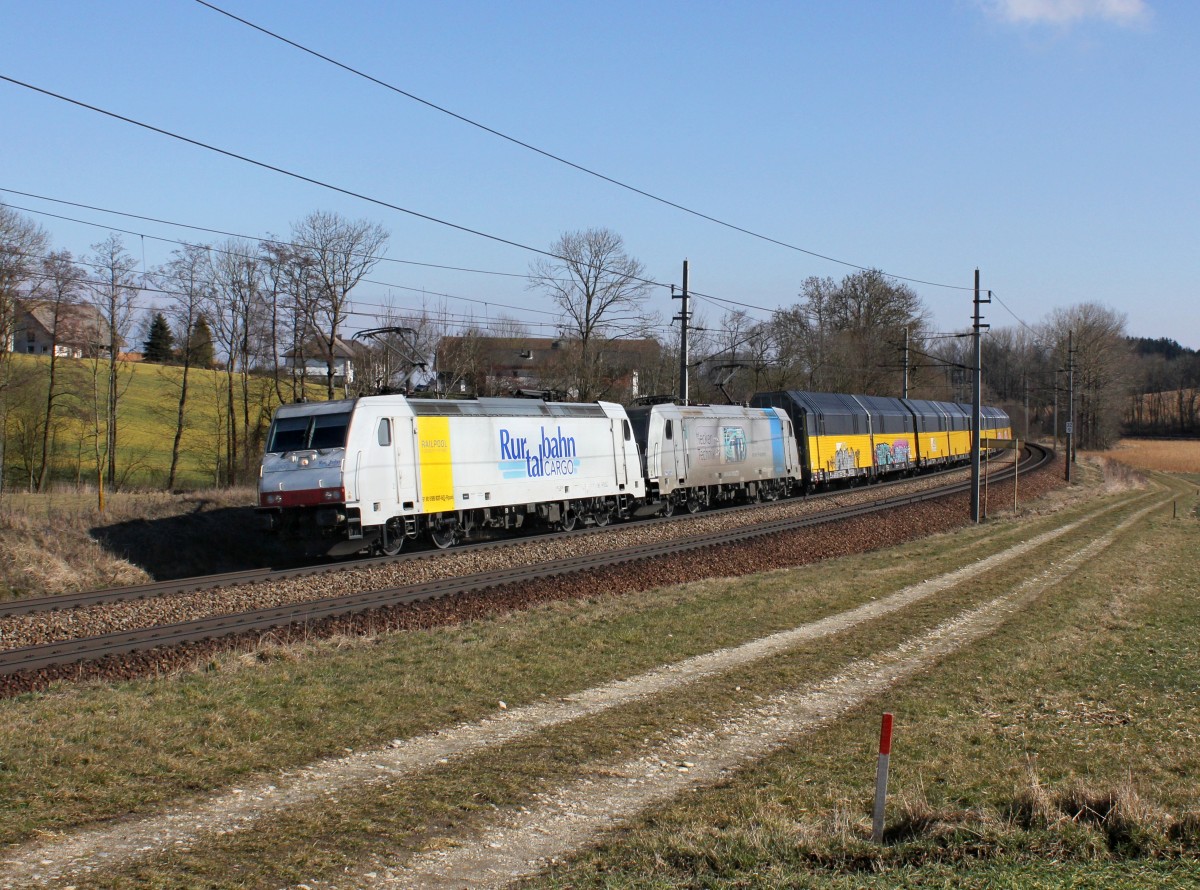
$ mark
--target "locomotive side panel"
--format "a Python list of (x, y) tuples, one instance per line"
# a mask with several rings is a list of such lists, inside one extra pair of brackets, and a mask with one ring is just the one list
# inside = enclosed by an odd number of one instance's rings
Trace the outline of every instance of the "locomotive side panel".
[(716, 409), (707, 413), (687, 413), (686, 408), (681, 420), (687, 464), (685, 481), (688, 486), (740, 484), (759, 480), (784, 478), (794, 465), (794, 458), (789, 458), (783, 439), (784, 422), (773, 410), (751, 409)]
[(437, 500), (431, 500), (429, 487), (423, 489), (426, 512), (490, 506), (507, 506), (617, 495), (623, 490), (625, 453), (615, 449), (614, 422), (611, 418), (464, 416), (447, 418), (419, 418), (423, 421), (443, 421), (438, 434), (446, 445), (422, 454), (422, 476), (438, 479)]

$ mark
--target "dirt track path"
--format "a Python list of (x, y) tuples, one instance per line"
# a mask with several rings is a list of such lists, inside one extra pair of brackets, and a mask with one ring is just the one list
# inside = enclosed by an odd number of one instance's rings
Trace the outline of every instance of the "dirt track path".
[(887, 652), (851, 663), (841, 674), (822, 679), (808, 688), (777, 695), (764, 706), (747, 710), (715, 729), (681, 734), (641, 756), (543, 794), (537, 807), (517, 813), (504, 811), (482, 831), (451, 849), (423, 853), (396, 867), (354, 877), (354, 888), (496, 888), (535, 874), (551, 863), (595, 841), (601, 832), (691, 788), (706, 785), (838, 717), (945, 656), (992, 632), (1011, 613), (1035, 600), (1113, 542), (1120, 533), (1166, 502), (1159, 501), (1121, 522), (1117, 527), (1002, 595), (977, 608), (967, 610)]
[[(392, 743), (388, 748), (316, 763), (302, 770), (282, 774), (257, 787), (223, 792), (195, 804), (6, 851), (0, 860), (0, 888), (59, 885), (68, 879), (203, 841), (204, 837), (250, 829), (259, 821), (353, 786), (395, 782), (442, 761), (466, 757), (549, 728), (705, 679), (888, 614), (959, 584), (978, 573), (1008, 563), (1128, 502), (1094, 509), (1085, 517), (959, 569), (847, 611), (738, 646), (712, 652), (583, 691), (563, 699), (516, 708), (487, 719)], [(391, 881), (465, 870), (472, 875), (459, 874), (456, 886), (493, 885), (500, 874), (523, 873), (586, 842), (607, 825), (685, 788), (706, 782), (838, 714), (994, 626), (1005, 603), (1034, 596), (1068, 571), (1058, 564), (1053, 579), (1029, 594), (1018, 590), (906, 644), (912, 646), (857, 664), (844, 675), (745, 713), (715, 733), (688, 734), (615, 770), (619, 778), (598, 780), (584, 788), (566, 788), (539, 807), (545, 825), (494, 830), (507, 840), (469, 841), (456, 852), (415, 859), (408, 870), (356, 879), (353, 886), (392, 886)], [(1077, 553), (1078, 560), (1110, 542), (1115, 530)], [(508, 858), (489, 865), (502, 847)], [(695, 765), (679, 772), (682, 760)]]

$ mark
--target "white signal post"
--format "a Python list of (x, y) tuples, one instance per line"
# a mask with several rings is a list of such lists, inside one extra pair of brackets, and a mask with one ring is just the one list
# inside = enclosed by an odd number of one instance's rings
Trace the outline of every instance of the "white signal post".
[(883, 843), (887, 784), (892, 740), (893, 715), (889, 713), (883, 713), (882, 719), (877, 770), (872, 838), (873, 843)]

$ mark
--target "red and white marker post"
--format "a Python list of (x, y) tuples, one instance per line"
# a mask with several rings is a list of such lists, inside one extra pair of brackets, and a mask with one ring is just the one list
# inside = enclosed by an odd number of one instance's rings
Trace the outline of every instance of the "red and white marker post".
[(872, 837), (872, 841), (876, 843), (883, 843), (887, 781), (892, 740), (893, 718), (892, 713), (883, 713), (882, 718), (877, 769)]

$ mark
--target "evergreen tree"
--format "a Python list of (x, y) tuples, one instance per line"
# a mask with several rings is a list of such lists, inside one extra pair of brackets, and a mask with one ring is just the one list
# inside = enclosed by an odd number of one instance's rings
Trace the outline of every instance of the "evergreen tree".
[(144, 361), (158, 363), (168, 363), (174, 358), (173, 347), (174, 338), (164, 314), (157, 312), (153, 316), (143, 348)]
[(211, 330), (205, 317), (201, 315), (197, 319), (193, 327), (191, 341), (191, 365), (198, 368), (209, 369), (215, 367), (215, 356), (212, 338)]

